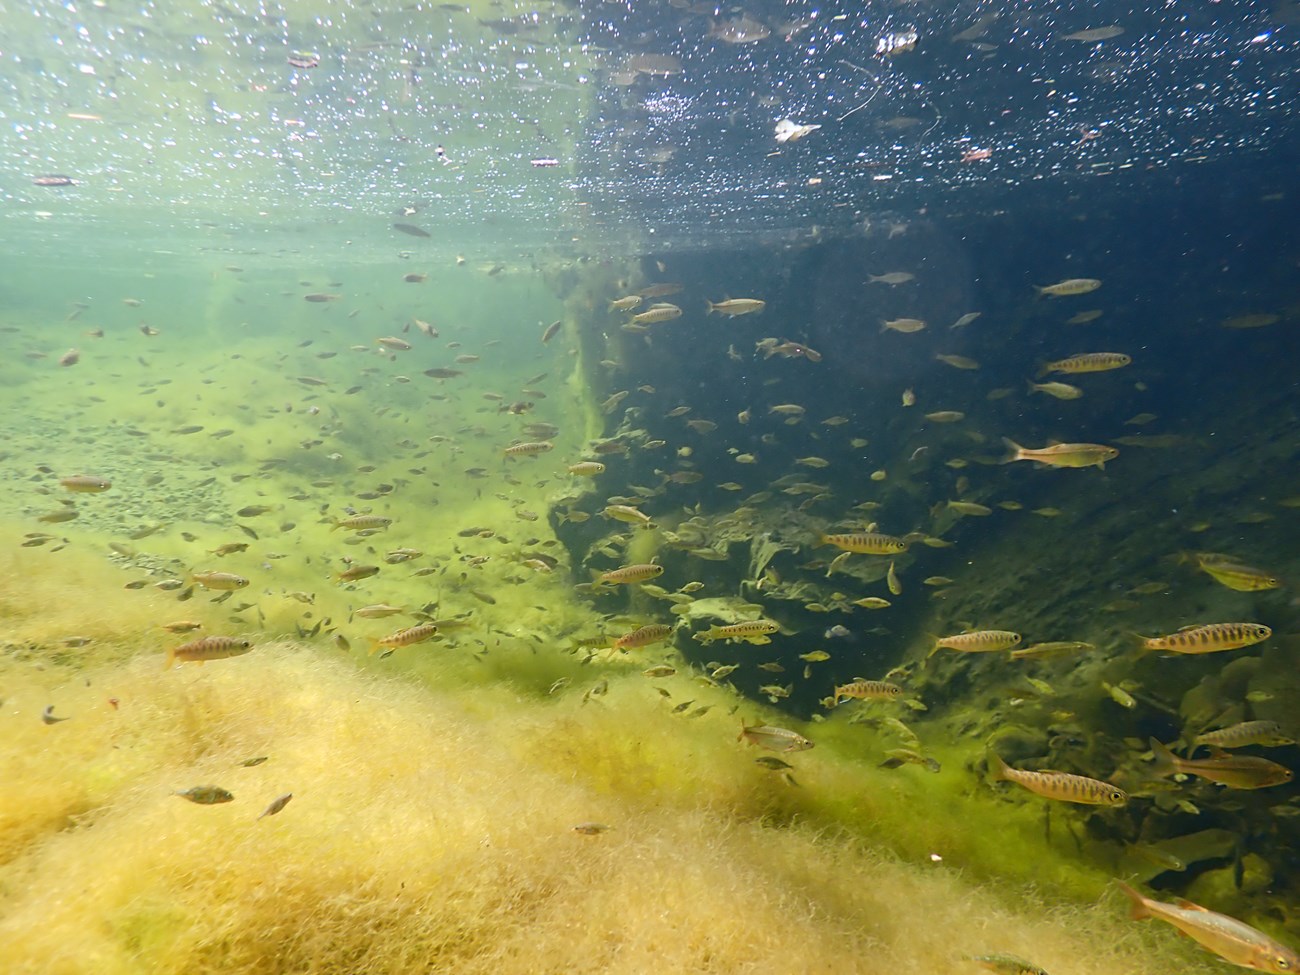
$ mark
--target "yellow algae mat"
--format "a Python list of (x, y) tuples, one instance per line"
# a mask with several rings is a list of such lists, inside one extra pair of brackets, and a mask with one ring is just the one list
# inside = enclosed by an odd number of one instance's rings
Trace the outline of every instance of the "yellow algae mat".
[[(13, 650), (1, 658), (0, 969), (9, 973), (410, 972), (980, 972), (965, 956), (1012, 952), (1056, 975), (1140, 975), (1208, 970), (1167, 932), (1131, 923), (1118, 895), (1069, 907), (1023, 886), (979, 887), (963, 872), (957, 833), (989, 829), (952, 805), (891, 809), (877, 803), (905, 798), (853, 793), (854, 768), (832, 752), (801, 766), (797, 786), (761, 769), (723, 712), (688, 725), (653, 698), (636, 670), (613, 676), (601, 700), (527, 694), (504, 680), (470, 681), (449, 661), (447, 688), (364, 672), (342, 656), (292, 643), (266, 643), (245, 656), (163, 671), (158, 652), (60, 669)], [(791, 802), (839, 789), (865, 810), (862, 833), (805, 819)], [(926, 843), (954, 835), (950, 858), (897, 856), (877, 844), (912, 818), (925, 821)], [(205, 805), (177, 794), (206, 785), (226, 790), (234, 799)], [(58, 700), (53, 723), (41, 717), (48, 700)]]

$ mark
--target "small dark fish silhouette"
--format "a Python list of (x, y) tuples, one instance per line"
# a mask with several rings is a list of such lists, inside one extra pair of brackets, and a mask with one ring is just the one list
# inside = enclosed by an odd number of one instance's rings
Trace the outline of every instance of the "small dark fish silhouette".
[(49, 705), (42, 711), (42, 720), (45, 724), (50, 725), (70, 719), (67, 718), (55, 717), (53, 713), (54, 709), (54, 705)]
[(404, 223), (394, 223), (392, 228), (400, 232), (414, 237), (425, 238), (431, 237), (430, 233), (415, 225)]
[(273, 815), (284, 809), (293, 796), (291, 792), (274, 799), (259, 816), (258, 819)]
[(173, 793), (197, 804), (219, 804), (233, 801), (234, 795), (223, 788), (213, 785), (196, 786), (186, 790)]

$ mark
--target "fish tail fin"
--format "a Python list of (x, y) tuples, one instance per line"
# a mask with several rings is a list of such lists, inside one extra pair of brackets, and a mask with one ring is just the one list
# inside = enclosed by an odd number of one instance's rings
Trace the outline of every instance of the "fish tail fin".
[(699, 632), (692, 636), (695, 640), (705, 645), (711, 644), (716, 638), (712, 627), (708, 630)]
[(814, 547), (820, 547), (831, 543), (830, 536), (824, 533), (819, 533), (817, 542), (815, 543)]
[(164, 671), (172, 668), (176, 661), (175, 647), (168, 647), (166, 653), (164, 665)]
[(1036, 292), (1036, 298), (1042, 298), (1049, 294), (1049, 287), (1032, 285)]
[(1136, 632), (1130, 632), (1129, 637), (1135, 648), (1140, 651), (1150, 651), (1160, 649), (1152, 645), (1152, 639)]
[(377, 652), (378, 652), (381, 646), (381, 642), (380, 638), (372, 637), (369, 640), (369, 644), (367, 656), (372, 656)]
[(336, 520), (329, 530), (332, 532), (338, 530), (342, 525), (342, 521)]
[(931, 642), (931, 648), (926, 657), (927, 660), (935, 654), (941, 649), (941, 637), (931, 633), (925, 633), (925, 638)]
[(712, 301), (706, 300), (706, 314), (711, 314), (715, 312), (716, 306)]
[(740, 719), (741, 729), (739, 735), (738, 733), (737, 741), (743, 740), (746, 733), (751, 727), (747, 725), (743, 716)]
[(1001, 459), (999, 463), (1006, 464), (1022, 459), (1025, 448), (1009, 438), (1003, 437), (1002, 440), (1003, 445), (1007, 448), (1008, 454)]
[(1166, 746), (1152, 737), (1149, 741), (1155, 760), (1152, 766), (1153, 773), (1161, 778), (1177, 772), (1177, 758)]
[(1153, 916), (1148, 908), (1146, 899), (1141, 893), (1122, 881), (1117, 880), (1116, 883), (1122, 892), (1129, 898), (1132, 908), (1132, 920), (1138, 920), (1146, 919)]
[(1038, 363), (1037, 369), (1035, 375), (1035, 379), (1042, 379), (1050, 373), (1050, 368), (1046, 360)]
[[(1033, 379), (1027, 379), (1026, 381), (1029, 393), (1031, 394), (1039, 390), (1039, 385)], [(1041, 374), (1040, 376), (1036, 378), (1041, 378)]]
[(991, 775), (994, 782), (1007, 781), (1008, 777), (1009, 766), (1005, 762), (996, 752), (989, 752), (989, 762)]

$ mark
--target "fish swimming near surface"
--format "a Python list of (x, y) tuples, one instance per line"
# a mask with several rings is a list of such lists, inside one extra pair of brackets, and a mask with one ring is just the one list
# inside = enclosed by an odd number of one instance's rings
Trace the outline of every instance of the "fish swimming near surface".
[(616, 639), (613, 644), (613, 649), (624, 651), (649, 646), (667, 639), (671, 637), (673, 630), (672, 626), (664, 624), (651, 624), (632, 631)]
[(1258, 930), (1232, 917), (1212, 911), (1186, 900), (1173, 904), (1152, 900), (1126, 884), (1117, 881), (1120, 888), (1132, 904), (1134, 920), (1155, 918), (1166, 922), (1219, 957), (1237, 966), (1263, 972), (1292, 973), (1300, 970), (1300, 954)]

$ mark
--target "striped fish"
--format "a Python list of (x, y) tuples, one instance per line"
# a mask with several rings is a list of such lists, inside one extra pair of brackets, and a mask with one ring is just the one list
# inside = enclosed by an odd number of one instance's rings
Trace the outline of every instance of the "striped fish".
[(908, 543), (900, 538), (876, 532), (859, 532), (861, 533), (820, 534), (817, 546), (832, 545), (845, 551), (858, 554), (887, 555), (899, 554), (907, 551)]
[(598, 576), (594, 584), (599, 587), (609, 585), (632, 584), (638, 584), (660, 576), (664, 571), (664, 566), (652, 563), (630, 565), (602, 573)]
[(537, 441), (518, 443), (504, 449), (504, 453), (506, 457), (535, 456), (549, 451), (554, 448), (554, 444), (548, 441)]
[(1278, 721), (1257, 720), (1237, 723), (1228, 727), (1196, 735), (1193, 745), (1205, 745), (1225, 749), (1229, 749), (1255, 745), (1267, 747), (1278, 747), (1295, 744), (1295, 740), (1284, 734)]
[(851, 683), (836, 686), (834, 692), (834, 705), (838, 705), (841, 699), (880, 700), (897, 698), (903, 693), (903, 689), (898, 685), (889, 682), (855, 678)]
[(990, 630), (980, 630), (939, 638), (930, 653), (931, 656), (940, 649), (948, 649), (960, 652), (984, 652), (1008, 650), (1018, 645), (1021, 640), (1021, 634), (1012, 631)]
[(372, 655), (381, 648), (393, 648), (409, 646), (426, 641), (434, 637), (439, 631), (438, 625), (431, 623), (424, 623), (402, 629), (380, 638), (371, 638), (371, 646), (368, 654)]
[(1078, 775), (1052, 771), (1028, 771), (1010, 768), (997, 754), (991, 754), (994, 781), (1011, 781), (1030, 791), (1046, 798), (1082, 804), (1116, 806), (1126, 804), (1129, 796), (1122, 790), (1110, 783)]
[(253, 647), (253, 642), (248, 639), (224, 636), (207, 636), (167, 650), (164, 669), (169, 669), (177, 662), (195, 662), (201, 664), (207, 660), (224, 659), (248, 653)]
[(694, 635), (694, 639), (706, 645), (718, 640), (745, 642), (761, 645), (771, 643), (767, 635), (779, 631), (779, 624), (771, 620), (761, 619), (722, 626), (712, 626), (708, 630)]
[(613, 645), (613, 649), (620, 650), (625, 650), (645, 647), (669, 638), (673, 631), (673, 627), (665, 624), (652, 624), (641, 627), (618, 638)]
[(1132, 358), (1128, 354), (1109, 352), (1099, 352), (1074, 355), (1063, 359), (1045, 363), (1040, 371), (1039, 376), (1051, 373), (1076, 374), (1106, 371), (1124, 367), (1132, 363)]
[(1190, 654), (1210, 653), (1241, 648), (1262, 642), (1270, 637), (1273, 631), (1267, 626), (1255, 623), (1219, 623), (1184, 628), (1176, 633), (1152, 638), (1141, 637), (1143, 650), (1164, 650), (1177, 653)]

